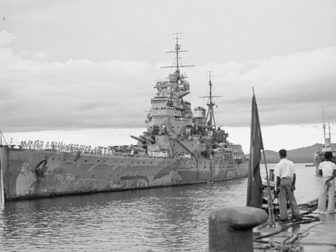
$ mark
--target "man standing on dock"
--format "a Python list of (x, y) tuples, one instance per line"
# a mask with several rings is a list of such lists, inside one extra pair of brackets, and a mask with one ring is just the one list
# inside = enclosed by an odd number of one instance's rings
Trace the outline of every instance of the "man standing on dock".
[(293, 162), (287, 159), (287, 152), (284, 148), (279, 151), (280, 161), (275, 167), (276, 183), (277, 192), (279, 192), (280, 210), (280, 221), (284, 221), (288, 220), (287, 207), (287, 201), (289, 201), (293, 219), (301, 219), (300, 213), (294, 194), (296, 178), (295, 170)]
[[(335, 204), (334, 200), (335, 188), (335, 183), (334, 179), (336, 176), (336, 164), (331, 161), (333, 156), (332, 152), (328, 151), (326, 152), (325, 153), (325, 161), (321, 162), (319, 165), (319, 170), (321, 170), (323, 179), (322, 182), (320, 196), (318, 202), (318, 211), (321, 215), (322, 214), (326, 213), (326, 209), (329, 215), (335, 213)], [(327, 209), (326, 208), (327, 194), (328, 196), (328, 209)]]

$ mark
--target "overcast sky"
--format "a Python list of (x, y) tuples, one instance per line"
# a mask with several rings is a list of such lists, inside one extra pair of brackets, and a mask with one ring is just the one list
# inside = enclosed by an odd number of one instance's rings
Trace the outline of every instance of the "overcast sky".
[(182, 62), (196, 67), (182, 69), (189, 77), (192, 93), (184, 99), (192, 102), (193, 107), (204, 106), (205, 100), (198, 98), (208, 93), (208, 71), (213, 71), (214, 94), (223, 96), (217, 99), (216, 120), (219, 125), (231, 130), (231, 139), (243, 142), (245, 152), (249, 143), (249, 129), (251, 114), (252, 85), (256, 94), (265, 145), (271, 148), (302, 146), (322, 141), (322, 113), (323, 107), (333, 127), (336, 117), (336, 0), (245, 0), (225, 1), (221, 0), (199, 1), (164, 0), (120, 1), (98, 0), (0, 0), (0, 130), (13, 135), (17, 132), (73, 132), (77, 130), (89, 130), (91, 134), (96, 129), (127, 128), (141, 129), (145, 127), (144, 121), (150, 107), (150, 99), (154, 94), (156, 81), (165, 79), (170, 71), (159, 67), (173, 62), (173, 56), (164, 52), (174, 49), (174, 33), (180, 32), (182, 48), (190, 51), (183, 54)]

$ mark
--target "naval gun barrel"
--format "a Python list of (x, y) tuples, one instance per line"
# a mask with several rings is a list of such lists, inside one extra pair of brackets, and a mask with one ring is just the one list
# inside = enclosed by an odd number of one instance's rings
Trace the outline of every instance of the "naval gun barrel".
[(147, 144), (145, 143), (150, 142), (152, 144), (156, 143), (155, 142), (155, 140), (150, 137), (146, 136), (142, 136), (136, 137), (132, 135), (130, 135), (131, 137), (132, 138), (139, 141), (143, 144)]
[(130, 137), (141, 142), (143, 144), (147, 143), (146, 142), (146, 140), (145, 139), (136, 137), (132, 135), (130, 135)]
[(156, 141), (152, 138), (147, 136), (140, 136), (143, 138), (147, 141), (151, 143), (152, 144), (156, 143), (154, 142)]

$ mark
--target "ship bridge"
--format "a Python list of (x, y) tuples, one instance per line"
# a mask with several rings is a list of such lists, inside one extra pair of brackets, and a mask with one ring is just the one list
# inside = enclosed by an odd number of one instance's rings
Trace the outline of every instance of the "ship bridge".
[(179, 59), (180, 59), (179, 54), (181, 52), (181, 47), (178, 42), (178, 36), (176, 40), (175, 50), (167, 53), (175, 53), (176, 64), (172, 66), (167, 66), (162, 68), (175, 68), (174, 72), (168, 75), (167, 81), (158, 81), (155, 86), (157, 90), (156, 95), (151, 100), (151, 108), (146, 121), (147, 130), (149, 134), (165, 134), (167, 133), (171, 136), (177, 136), (185, 134), (186, 127), (192, 125), (192, 119), (193, 117), (190, 102), (184, 101), (183, 98), (190, 93), (190, 86), (186, 76), (180, 72), (180, 68), (184, 67), (188, 67), (191, 65), (184, 65), (180, 64)]

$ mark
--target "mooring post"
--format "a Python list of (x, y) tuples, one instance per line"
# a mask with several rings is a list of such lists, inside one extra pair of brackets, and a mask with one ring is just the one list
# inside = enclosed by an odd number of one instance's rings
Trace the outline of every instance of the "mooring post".
[(268, 217), (267, 213), (262, 209), (251, 207), (238, 207), (234, 208), (226, 208), (215, 210), (209, 215), (209, 252), (253, 252), (253, 235), (252, 231), (253, 227), (257, 226), (267, 221)]

